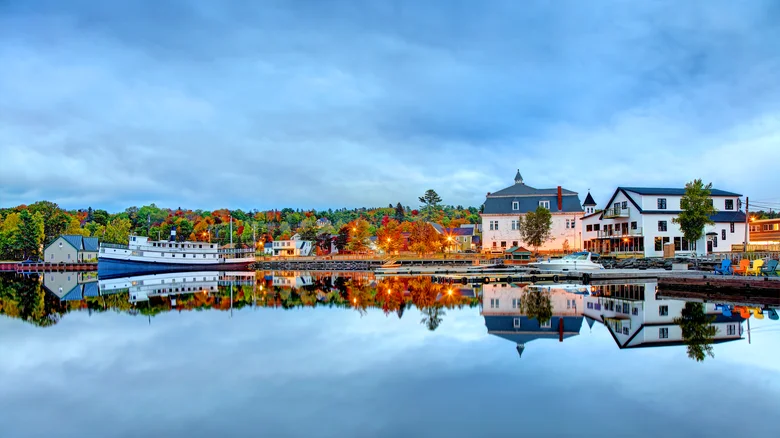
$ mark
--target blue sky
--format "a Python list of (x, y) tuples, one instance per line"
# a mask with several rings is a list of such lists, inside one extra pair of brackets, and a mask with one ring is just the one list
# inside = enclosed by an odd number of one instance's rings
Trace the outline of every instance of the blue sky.
[(170, 1), (5, 0), (0, 5), (0, 206), (50, 199), (72, 209), (89, 205), (114, 210), (151, 202), (170, 207), (210, 208), (333, 207), (381, 206), (400, 201), (411, 206), (425, 189), (435, 188), (447, 204), (480, 205), (486, 195), (510, 184), (519, 167), (528, 185), (539, 187), (563, 186), (584, 194), (590, 188), (598, 202), (605, 202), (616, 186), (679, 186), (696, 177), (761, 200), (776, 200), (776, 159), (780, 140), (780, 4), (772, 1), (637, 2), (397, 1)]

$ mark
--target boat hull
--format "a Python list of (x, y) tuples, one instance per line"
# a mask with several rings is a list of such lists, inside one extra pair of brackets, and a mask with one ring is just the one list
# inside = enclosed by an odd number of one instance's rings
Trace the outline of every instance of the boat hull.
[(596, 264), (566, 264), (544, 263), (530, 263), (526, 265), (536, 269), (547, 271), (589, 271), (604, 270), (603, 266)]
[(220, 263), (202, 264), (167, 263), (125, 260), (120, 260), (108, 258), (98, 258), (98, 276), (101, 278), (110, 278), (130, 276), (135, 275), (152, 274), (172, 272), (205, 271), (235, 271), (248, 270), (253, 261), (229, 262), (225, 261)]

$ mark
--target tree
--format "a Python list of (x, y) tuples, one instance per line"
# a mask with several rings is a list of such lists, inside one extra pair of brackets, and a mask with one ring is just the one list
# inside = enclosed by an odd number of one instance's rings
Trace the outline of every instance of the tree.
[(418, 221), (413, 223), (411, 228), (409, 237), (410, 249), (420, 255), (437, 252), (442, 250), (444, 246), (443, 236), (436, 231), (431, 224), (423, 221)]
[(24, 258), (36, 257), (40, 257), (41, 250), (41, 246), (44, 240), (44, 220), (42, 214), (39, 212), (32, 214), (26, 209), (20, 212), (19, 217), (20, 221), (18, 227), (18, 231), (16, 234), (16, 239), (14, 246), (18, 252), (20, 252)]
[(718, 330), (713, 324), (715, 317), (705, 314), (703, 304), (695, 302), (687, 302), (681, 312), (681, 316), (674, 319), (673, 322), (681, 327), (683, 341), (687, 347), (688, 357), (699, 362), (704, 360), (707, 356), (714, 357), (712, 343)]
[(552, 217), (549, 210), (540, 206), (533, 212), (526, 213), (525, 217), (520, 216), (518, 223), (521, 239), (528, 244), (534, 247), (535, 252), (538, 252), (538, 248), (544, 244), (550, 237), (552, 222)]
[(334, 243), (335, 246), (338, 251), (343, 251), (346, 249), (349, 242), (349, 225), (344, 225), (340, 228)]
[(538, 320), (537, 321), (541, 324), (550, 320), (552, 316), (552, 306), (550, 293), (546, 291), (527, 291), (520, 297), (520, 311), (526, 314), (529, 318)]
[(350, 251), (355, 252), (365, 251), (367, 249), (368, 239), (370, 237), (369, 224), (365, 219), (357, 219), (349, 229), (350, 230), (348, 247)]
[(402, 206), (400, 202), (399, 201), (395, 207), (395, 218), (398, 222), (402, 222), (404, 220), (405, 216), (405, 210), (403, 206)]
[(421, 216), (425, 219), (431, 219), (433, 216), (435, 211), (439, 209), (439, 204), (442, 200), (440, 196), (432, 189), (428, 189), (423, 196), (419, 197), (419, 200), (422, 204), (421, 208), (423, 215)]
[(115, 218), (106, 226), (103, 241), (107, 243), (127, 244), (129, 240), (129, 235), (131, 224), (129, 219)]
[(403, 244), (400, 223), (394, 219), (389, 219), (382, 227), (378, 229), (376, 234), (378, 247), (388, 253), (392, 253), (400, 250)]
[(700, 178), (686, 184), (685, 193), (681, 199), (681, 212), (678, 217), (673, 219), (673, 222), (679, 224), (684, 238), (689, 242), (696, 243), (704, 236), (704, 226), (714, 224), (711, 218), (717, 211), (712, 204), (710, 198), (712, 184), (710, 183), (705, 186)]
[(423, 317), (421, 320), (421, 324), (425, 325), (430, 331), (435, 331), (441, 323), (446, 312), (443, 310), (441, 305), (437, 303), (435, 305), (422, 309)]

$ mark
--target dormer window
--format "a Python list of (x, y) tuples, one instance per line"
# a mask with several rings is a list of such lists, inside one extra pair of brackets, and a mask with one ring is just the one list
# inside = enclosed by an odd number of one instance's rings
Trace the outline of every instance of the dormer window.
[(548, 200), (541, 200), (543, 201), (539, 201), (539, 206), (549, 210), (550, 208), (550, 201)]
[(725, 202), (725, 210), (733, 210), (734, 208), (734, 203), (733, 199), (726, 199)]
[(515, 211), (519, 210), (519, 202), (517, 201), (513, 201), (512, 204), (512, 210)]

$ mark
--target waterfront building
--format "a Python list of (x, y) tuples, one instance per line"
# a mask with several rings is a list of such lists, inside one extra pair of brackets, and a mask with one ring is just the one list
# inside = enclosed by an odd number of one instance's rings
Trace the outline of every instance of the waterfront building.
[(438, 224), (432, 223), (432, 225), (439, 234), (446, 236), (447, 240), (446, 249), (453, 252), (461, 252), (477, 249), (474, 243), (474, 238), (476, 234), (476, 228), (472, 223), (470, 226), (450, 227), (443, 227)]
[(99, 242), (97, 237), (84, 237), (80, 235), (62, 235), (49, 244), (44, 250), (44, 261), (48, 263), (72, 263), (97, 262), (99, 247)]
[[(680, 315), (687, 302), (681, 300), (669, 299), (656, 296), (657, 282), (639, 282), (632, 284), (606, 285), (593, 286), (593, 294), (584, 298), (585, 304), (583, 313), (591, 324), (593, 320), (606, 326), (619, 348), (632, 348), (685, 345), (683, 340), (681, 327), (673, 322)], [(718, 330), (712, 343), (726, 342), (742, 339), (743, 335), (742, 319), (736, 311), (727, 316), (713, 303), (703, 303), (705, 313), (714, 319), (713, 324)]]
[(62, 300), (69, 301), (76, 300), (80, 300), (86, 297), (93, 297), (98, 295), (97, 290), (97, 272), (92, 271), (88, 272), (76, 272), (72, 271), (62, 272), (52, 272), (41, 273), (44, 288)]
[(749, 228), (749, 244), (754, 245), (776, 245), (780, 244), (780, 218), (774, 218), (776, 219), (751, 220)]
[(310, 256), (314, 247), (314, 242), (300, 239), (300, 235), (296, 233), (290, 240), (277, 240), (272, 242), (273, 256), (295, 257)]
[[(493, 283), (483, 285), (482, 294), (482, 313), (488, 333), (510, 341), (516, 344), (516, 349), (521, 357), (528, 343), (544, 339), (562, 341), (567, 338), (578, 335), (582, 326), (583, 295), (568, 292), (561, 285), (533, 286), (511, 283)], [(552, 309), (552, 315), (551, 319), (542, 323), (520, 311), (520, 303), (523, 295), (529, 293), (538, 293), (542, 288), (549, 293)]]
[(560, 187), (544, 189), (539, 189), (526, 185), (518, 169), (514, 184), (496, 192), (487, 194), (482, 213), (482, 252), (505, 252), (508, 248), (522, 246), (531, 247), (520, 238), (519, 218), (529, 212), (533, 212), (540, 206), (549, 209), (552, 215), (552, 225), (550, 239), (539, 248), (542, 251), (578, 250), (581, 239), (581, 219), (584, 210), (577, 193)]
[(582, 217), (582, 248), (602, 254), (629, 254), (647, 257), (659, 257), (664, 255), (664, 246), (673, 245), (676, 253), (697, 254), (701, 255), (716, 252), (730, 252), (733, 245), (740, 245), (744, 243), (746, 214), (740, 210), (740, 194), (716, 189), (712, 189), (711, 198), (717, 213), (710, 218), (716, 223), (705, 228), (705, 236), (699, 242), (689, 242), (685, 239), (679, 225), (675, 221), (681, 212), (680, 202), (685, 192), (684, 188), (656, 188), (618, 187), (600, 212), (595, 211)]

